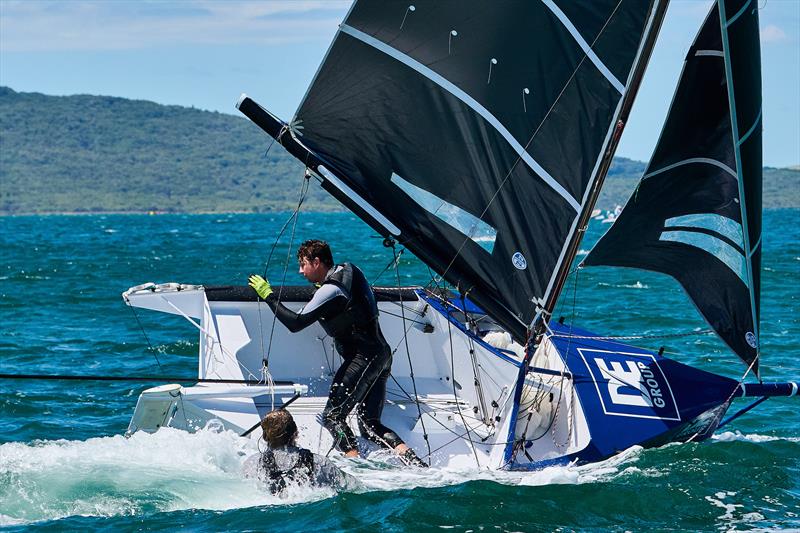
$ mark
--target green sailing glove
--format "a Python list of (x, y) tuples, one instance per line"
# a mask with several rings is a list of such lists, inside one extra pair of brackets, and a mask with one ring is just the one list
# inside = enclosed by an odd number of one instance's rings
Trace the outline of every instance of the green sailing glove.
[(273, 291), (270, 284), (266, 279), (259, 275), (251, 275), (249, 279), (249, 285), (254, 289), (261, 299), (266, 300)]

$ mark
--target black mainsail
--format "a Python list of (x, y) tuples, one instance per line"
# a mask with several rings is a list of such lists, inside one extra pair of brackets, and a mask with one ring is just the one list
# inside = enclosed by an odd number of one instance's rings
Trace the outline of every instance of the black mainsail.
[(614, 224), (585, 259), (584, 264), (635, 267), (672, 275), (684, 288), (702, 315), (730, 348), (757, 373), (758, 358), (761, 237), (761, 82), (758, 10), (755, 2), (744, 0), (719, 0), (713, 7), (687, 55), (682, 76), (654, 154), (637, 189)]
[[(664, 2), (632, 0), (595, 0), (580, 3), (566, 0), (485, 2), (481, 0), (359, 1), (352, 6), (289, 128), (266, 128), (274, 136), (290, 137), (281, 142), (322, 176), (324, 187), (384, 235), (391, 235), (483, 308), (521, 342), (538, 310), (561, 289), (555, 278), (573, 258), (571, 249), (580, 221), (594, 199), (591, 193), (607, 166), (624, 101), (634, 92), (660, 23)], [(267, 116), (250, 104), (250, 112)]]

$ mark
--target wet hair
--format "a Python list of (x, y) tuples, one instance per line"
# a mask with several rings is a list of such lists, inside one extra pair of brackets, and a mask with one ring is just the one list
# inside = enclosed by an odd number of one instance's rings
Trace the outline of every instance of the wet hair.
[(291, 414), (286, 409), (278, 409), (270, 412), (263, 418), (261, 425), (264, 439), (270, 447), (275, 448), (285, 446), (291, 443), (297, 434), (298, 430)]
[(325, 241), (313, 239), (304, 241), (300, 246), (297, 253), (298, 259), (301, 263), (304, 259), (311, 260), (318, 257), (322, 263), (329, 268), (333, 268), (334, 264), (330, 247)]

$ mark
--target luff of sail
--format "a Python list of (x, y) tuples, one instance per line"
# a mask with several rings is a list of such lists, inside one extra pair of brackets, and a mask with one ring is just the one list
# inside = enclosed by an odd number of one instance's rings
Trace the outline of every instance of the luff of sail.
[(395, 238), (486, 310), (521, 342), (539, 304), (553, 287), (554, 273), (568, 258), (565, 251), (586, 201), (589, 182), (595, 177), (618, 114), (652, 9), (648, 2), (613, 0), (578, 3), (565, 1), (496, 2), (443, 0), (414, 2), (357, 1), (351, 9), (292, 122), (303, 124), (301, 141), (359, 200), (350, 202), (346, 193), (336, 196), (356, 211), (370, 205), (395, 227)]
[(761, 189), (761, 86), (758, 11), (754, 2), (720, 0), (711, 10), (687, 55), (679, 84), (654, 154), (637, 189), (614, 224), (584, 260), (584, 264), (635, 267), (669, 274), (680, 282), (702, 315), (730, 348), (757, 373), (760, 277)]

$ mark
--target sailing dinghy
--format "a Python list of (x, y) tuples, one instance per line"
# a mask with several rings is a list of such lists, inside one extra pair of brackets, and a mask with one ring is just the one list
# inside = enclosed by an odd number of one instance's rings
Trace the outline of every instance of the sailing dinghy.
[[(717, 0), (690, 50), (661, 138), (637, 191), (581, 266), (610, 265), (648, 269), (674, 276), (716, 333), (745, 365), (739, 381), (696, 369), (653, 352), (551, 320), (632, 105), (666, 11), (666, 3), (616, 0), (501, 2), (429, 0), (410, 2), (358, 0), (352, 5), (295, 116), (285, 123), (243, 94), (237, 108), (305, 165), (307, 174), (384, 237), (386, 246), (407, 248), (438, 274), (429, 287), (375, 287), (383, 332), (395, 353), (383, 419), (432, 466), (527, 470), (554, 464), (599, 461), (632, 446), (707, 439), (724, 422), (723, 417), (735, 398), (797, 395), (796, 383), (764, 383), (758, 377), (761, 232), (761, 94), (757, 5), (749, 0)], [(153, 431), (166, 426), (192, 431), (218, 419), (224, 427), (248, 436), (266, 411), (285, 404), (301, 428), (301, 445), (325, 455), (332, 447), (332, 439), (318, 421), (339, 357), (318, 324), (294, 335), (286, 331), (250, 288), (147, 283), (124, 292), (127, 305), (181, 315), (200, 332), (198, 378), (241, 381), (237, 384), (164, 385), (142, 392), (128, 431)], [(310, 300), (313, 287), (275, 287), (283, 303), (296, 310)]]

